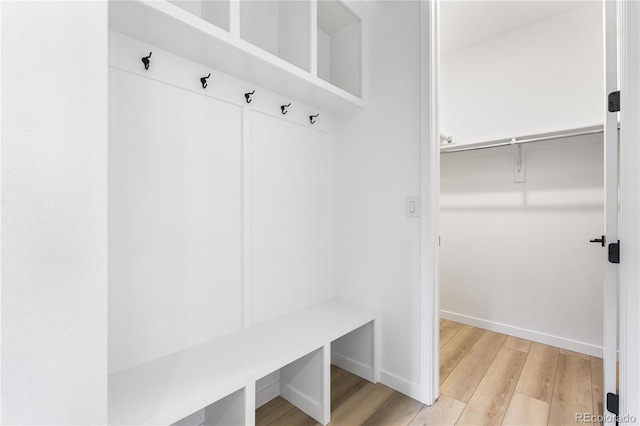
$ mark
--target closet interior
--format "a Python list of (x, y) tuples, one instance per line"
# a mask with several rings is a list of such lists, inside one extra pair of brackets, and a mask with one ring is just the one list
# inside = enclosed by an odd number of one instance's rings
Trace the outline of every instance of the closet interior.
[(602, 246), (589, 242), (604, 232), (604, 164), (603, 131), (605, 107), (601, 101), (603, 89), (602, 5), (594, 2), (443, 2), (441, 13), (440, 99), (441, 141), (441, 317), (447, 319), (602, 358), (603, 336), (603, 292), (604, 266)]

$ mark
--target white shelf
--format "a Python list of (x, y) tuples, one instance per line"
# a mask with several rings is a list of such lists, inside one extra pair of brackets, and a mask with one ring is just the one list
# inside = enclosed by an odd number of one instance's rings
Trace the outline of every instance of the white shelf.
[[(240, 32), (233, 18), (229, 21), (231, 33), (167, 1), (128, 0), (128, 1), (109, 1), (109, 25), (110, 29), (202, 64), (265, 88), (311, 105), (329, 113), (338, 114), (365, 107), (362, 99), (326, 81), (299, 67), (240, 38)], [(148, 52), (140, 52), (140, 57), (148, 55)]]

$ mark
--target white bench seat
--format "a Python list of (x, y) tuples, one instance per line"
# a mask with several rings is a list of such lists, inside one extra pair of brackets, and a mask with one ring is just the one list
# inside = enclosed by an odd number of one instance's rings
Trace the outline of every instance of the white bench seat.
[[(328, 413), (328, 382), (329, 372), (325, 371), (330, 361), (327, 357), (331, 342), (375, 320), (376, 315), (373, 311), (338, 301), (329, 301), (169, 355), (114, 374), (109, 376), (109, 424), (171, 424), (237, 391), (244, 390), (245, 424), (251, 424), (254, 420), (252, 413), (255, 408), (255, 381), (319, 349), (323, 349), (323, 411)], [(329, 421), (328, 416), (319, 420), (325, 424)]]

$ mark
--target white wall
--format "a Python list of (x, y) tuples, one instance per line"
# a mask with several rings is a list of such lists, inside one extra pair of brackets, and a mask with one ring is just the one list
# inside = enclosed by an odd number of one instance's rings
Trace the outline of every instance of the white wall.
[(174, 4), (190, 13), (207, 21), (229, 32), (229, 23), (230, 17), (229, 2), (214, 0), (169, 0), (169, 2)]
[(278, 55), (285, 60), (307, 71), (310, 71), (310, 11), (311, 3), (300, 1), (284, 1), (280, 3), (278, 10), (279, 15), (278, 20), (279, 27), (278, 28)]
[(317, 71), (318, 77), (326, 81), (331, 81), (331, 37), (322, 31), (323, 30), (318, 29), (317, 34), (317, 67)]
[(202, 4), (201, 0), (169, 0), (170, 3), (172, 3), (188, 12), (196, 16), (201, 17), (202, 13)]
[(330, 34), (326, 33), (319, 28), (317, 32), (318, 44), (318, 77), (358, 97), (362, 97), (361, 82), (361, 57), (360, 53), (362, 49), (361, 21), (357, 20)]
[(242, 39), (307, 71), (310, 69), (310, 61), (309, 46), (310, 42), (309, 19), (300, 19), (300, 17), (310, 17), (310, 6), (308, 2), (296, 1), (277, 1), (267, 0), (265, 1), (240, 1), (240, 32)]
[(279, 7), (280, 3), (277, 1), (249, 1), (240, 2), (240, 32), (241, 38), (258, 47), (277, 56), (279, 53)]
[(514, 184), (514, 153), (510, 147), (458, 153), (443, 154), (441, 158), (441, 307), (442, 317), (597, 356), (602, 356), (603, 316), (602, 295), (603, 289), (605, 248), (588, 241), (603, 234), (604, 228), (603, 146), (601, 134), (565, 140), (523, 145), (526, 181)]
[(597, 1), (586, 5), (452, 53), (441, 58), (440, 87), (440, 113), (441, 132), (460, 144), (523, 136), (602, 124), (605, 105), (602, 101), (603, 89), (602, 5)]
[(361, 96), (361, 58), (359, 53), (361, 50), (361, 25), (359, 20), (334, 33), (331, 37), (331, 69), (330, 74), (332, 84), (344, 90), (357, 96)]
[(107, 86), (107, 2), (3, 2), (2, 7), (2, 328), (2, 424), (106, 424), (107, 417)]
[(420, 2), (381, 1), (368, 3), (369, 31), (365, 36), (368, 53), (364, 68), (367, 72), (368, 96), (366, 109), (337, 120), (334, 162), (334, 189), (332, 271), (334, 297), (379, 310), (380, 318), (380, 381), (414, 397), (419, 397), (419, 341), (420, 219), (405, 217), (405, 196), (420, 193)]

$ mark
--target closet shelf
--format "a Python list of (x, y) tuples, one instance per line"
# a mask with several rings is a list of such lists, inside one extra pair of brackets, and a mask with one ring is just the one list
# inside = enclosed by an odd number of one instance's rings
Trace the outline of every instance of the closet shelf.
[(364, 107), (363, 100), (272, 54), (241, 39), (232, 25), (232, 31), (228, 32), (166, 1), (125, 0), (127, 1), (109, 1), (109, 28), (112, 30), (210, 67), (270, 90), (314, 106), (329, 113), (340, 114), (356, 110)]

